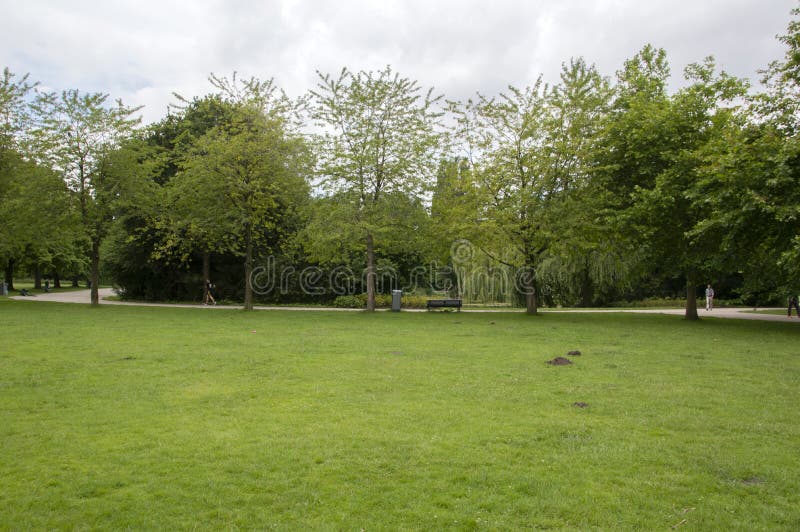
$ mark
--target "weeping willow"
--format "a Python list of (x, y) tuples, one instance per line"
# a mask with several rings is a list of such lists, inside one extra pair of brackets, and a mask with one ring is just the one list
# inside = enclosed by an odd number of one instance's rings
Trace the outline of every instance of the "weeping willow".
[(454, 265), (459, 294), (465, 303), (470, 304), (497, 305), (512, 305), (514, 301), (514, 283), (515, 269), (499, 262), (482, 253), (478, 253), (471, 260), (462, 262)]
[[(598, 247), (588, 251), (574, 250), (570, 253), (545, 255), (536, 267), (536, 281), (542, 301), (550, 305), (571, 306), (592, 303), (594, 291), (604, 292), (609, 290), (629, 288), (639, 260), (638, 253), (631, 250), (622, 253), (608, 248)], [(466, 304), (499, 305), (517, 306), (521, 301), (515, 292), (517, 269), (510, 265), (514, 257), (493, 258), (484, 253), (476, 253), (467, 260), (455, 262), (453, 268), (456, 278), (458, 294)]]
[(589, 251), (568, 253), (564, 255), (549, 255), (544, 257), (537, 267), (536, 276), (544, 296), (552, 305), (571, 306), (593, 303), (595, 291), (606, 291), (616, 289), (629, 289), (635, 274), (636, 267), (640, 260), (640, 253), (630, 250), (626, 254), (612, 249), (597, 248)]

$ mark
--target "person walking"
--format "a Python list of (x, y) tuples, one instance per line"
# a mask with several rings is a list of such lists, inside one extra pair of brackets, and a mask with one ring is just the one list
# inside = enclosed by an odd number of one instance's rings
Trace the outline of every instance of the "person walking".
[(203, 305), (208, 305), (210, 301), (213, 305), (217, 304), (213, 294), (214, 284), (208, 279), (206, 279), (205, 284), (205, 293)]
[(798, 318), (800, 318), (800, 306), (798, 306), (798, 296), (794, 293), (788, 296), (788, 318), (791, 318), (792, 309), (793, 307), (796, 309)]
[(706, 310), (708, 311), (713, 310), (713, 299), (715, 294), (711, 284), (708, 284), (705, 291), (706, 299)]

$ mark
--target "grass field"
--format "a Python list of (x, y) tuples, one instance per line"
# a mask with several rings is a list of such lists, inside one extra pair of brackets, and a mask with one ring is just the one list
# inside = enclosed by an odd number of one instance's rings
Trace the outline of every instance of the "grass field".
[[(549, 314), (533, 318), (521, 314), (265, 312), (71, 305), (0, 300), (0, 530), (61, 529), (340, 529), (345, 530), (562, 528), (567, 529), (800, 530), (800, 331), (795, 324), (706, 319), (694, 324), (673, 316), (617, 314)], [(551, 366), (544, 362), (580, 349), (571, 366)]]

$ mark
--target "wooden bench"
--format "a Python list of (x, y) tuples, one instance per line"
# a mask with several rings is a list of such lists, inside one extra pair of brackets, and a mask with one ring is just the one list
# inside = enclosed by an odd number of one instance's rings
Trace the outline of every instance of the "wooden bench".
[(457, 308), (459, 312), (462, 306), (462, 299), (431, 299), (427, 300), (426, 307), (429, 312), (433, 308)]

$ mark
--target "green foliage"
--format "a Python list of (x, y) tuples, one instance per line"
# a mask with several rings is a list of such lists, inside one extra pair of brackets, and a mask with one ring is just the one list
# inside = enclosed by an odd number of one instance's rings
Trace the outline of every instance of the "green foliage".
[(318, 137), (319, 168), (322, 184), (329, 192), (341, 194), (349, 211), (337, 208), (330, 222), (345, 221), (366, 245), (368, 310), (375, 309), (375, 237), (396, 223), (392, 208), (399, 196), (405, 196), (412, 203), (421, 199), (436, 168), (437, 155), (441, 152), (440, 137), (436, 130), (440, 114), (435, 108), (440, 98), (432, 96), (432, 89), (422, 96), (417, 82), (400, 76), (387, 66), (383, 71), (354, 73), (344, 68), (337, 78), (319, 72), (318, 88), (310, 93), (313, 99), (312, 116), (324, 132)]
[[(233, 298), (242, 294), (249, 308), (254, 297), (248, 281), (254, 266), (278, 260), (286, 271), (352, 271), (351, 290), (368, 292), (368, 308), (375, 308), (379, 270), (393, 271), (399, 284), (419, 284), (421, 290), (446, 288), (470, 301), (521, 303), (533, 314), (538, 305), (598, 305), (621, 299), (674, 294), (684, 284), (689, 301), (698, 285), (724, 279), (726, 295), (750, 302), (769, 301), (793, 287), (800, 274), (800, 184), (798, 20), (792, 20), (781, 39), (787, 54), (764, 70), (764, 91), (753, 94), (747, 84), (718, 70), (712, 57), (685, 68), (686, 86), (670, 94), (667, 52), (648, 44), (623, 64), (613, 80), (579, 57), (565, 62), (554, 86), (539, 78), (526, 88), (510, 87), (501, 95), (448, 103), (453, 115), (443, 119), (439, 97), (389, 68), (373, 72), (343, 70), (336, 76), (320, 73), (316, 89), (296, 100), (290, 99), (269, 79), (210, 76), (212, 93), (190, 100), (180, 97), (167, 118), (139, 133), (133, 109), (109, 103), (108, 95), (67, 91), (34, 95), (36, 84), (5, 69), (0, 84), (0, 261), (10, 282), (16, 269), (81, 274), (89, 267), (96, 282), (103, 251), (111, 254), (105, 264), (128, 296), (164, 299), (194, 298), (205, 277), (218, 278)], [(311, 297), (295, 278), (292, 287), (266, 298)]]
[[(533, 86), (522, 89), (512, 87), (495, 99), (479, 95), (477, 100), (450, 106), (458, 118), (457, 137), (461, 139), (472, 163), (471, 176), (478, 201), (473, 220), (479, 227), (480, 240), (476, 240), (483, 252), (516, 269), (528, 270), (531, 274), (525, 287), (528, 313), (535, 313), (539, 303), (537, 292), (544, 278), (536, 273), (547, 256), (575, 256), (589, 252), (599, 238), (600, 226), (595, 222), (600, 205), (593, 200), (592, 179), (599, 147), (597, 141), (603, 118), (608, 111), (611, 93), (608, 83), (594, 67), (577, 58), (563, 67), (560, 85), (550, 88), (540, 78)], [(581, 233), (568, 229), (577, 226), (585, 227)]]
[(8, 67), (4, 67), (2, 77), (0, 81), (0, 165), (4, 164), (4, 160), (7, 155), (20, 152), (24, 149), (21, 136), (30, 125), (30, 107), (28, 103), (29, 96), (38, 84), (28, 81), (28, 73), (19, 78)]
[(70, 190), (78, 216), (81, 235), (89, 244), (86, 249), (92, 287), (92, 304), (99, 304), (97, 289), (100, 279), (100, 247), (114, 219), (117, 202), (126, 200), (124, 192), (138, 188), (125, 182), (132, 176), (137, 176), (148, 168), (139, 165), (138, 158), (128, 156), (123, 146), (133, 135), (140, 121), (135, 115), (139, 108), (125, 107), (120, 100), (114, 105), (107, 104), (108, 94), (82, 93), (77, 90), (64, 90), (61, 94), (40, 92), (33, 106), (36, 120), (35, 126), (29, 131), (35, 156), (43, 164), (58, 172)]
[(342, 308), (357, 309), (366, 308), (366, 294), (362, 294), (360, 295), (345, 295), (337, 296), (333, 303), (334, 308)]
[(6, 67), (0, 80), (0, 262), (7, 271), (21, 258), (26, 247), (32, 241), (26, 234), (26, 229), (42, 225), (42, 219), (34, 220), (27, 211), (17, 211), (26, 204), (23, 198), (27, 182), (36, 174), (25, 161), (21, 139), (29, 117), (29, 108), (25, 100), (36, 85), (29, 82), (27, 74), (20, 79)]
[[(333, 302), (333, 307), (337, 308), (356, 309), (367, 309), (367, 293), (347, 295), (337, 296)], [(410, 295), (405, 294), (401, 296), (401, 308), (410, 309), (425, 309), (427, 304), (428, 296)], [(391, 308), (392, 304), (392, 294), (376, 294), (375, 301), (376, 308)]]
[[(787, 292), (795, 290), (800, 271), (800, 160), (798, 96), (800, 92), (797, 50), (800, 25), (796, 19), (789, 23), (788, 33), (779, 39), (788, 46), (783, 60), (773, 62), (765, 72), (766, 91), (751, 97), (749, 112), (741, 117), (742, 127), (732, 131), (707, 151), (703, 173), (708, 212), (706, 219), (697, 229), (697, 233), (717, 233), (722, 243), (720, 258), (735, 263), (743, 276), (742, 297), (753, 302), (784, 298)], [(796, 18), (800, 13), (796, 8), (792, 13)]]
[(329, 190), (355, 190), (359, 192), (358, 200), (365, 209), (380, 201), (384, 193), (399, 192), (413, 196), (419, 196), (427, 187), (427, 179), (435, 169), (435, 155), (440, 152), (439, 137), (434, 130), (439, 116), (435, 108), (440, 97), (433, 97), (431, 89), (422, 97), (417, 82), (402, 77), (387, 67), (379, 72), (352, 72), (344, 68), (337, 78), (319, 72), (319, 87), (311, 92), (314, 102), (311, 114), (324, 131), (320, 139), (320, 172)]
[[(669, 97), (660, 90), (635, 91), (630, 95), (623, 92), (622, 97), (634, 114), (623, 113), (610, 124), (608, 138), (621, 160), (636, 161), (639, 167), (632, 168), (626, 163), (610, 166), (610, 190), (616, 193), (627, 190), (630, 199), (618, 203), (624, 210), (620, 220), (631, 234), (637, 234), (639, 242), (646, 244), (651, 260), (657, 263), (669, 262), (674, 272), (680, 272), (686, 279), (688, 300), (693, 303), (696, 287), (703, 278), (717, 273), (712, 266), (713, 258), (719, 255), (719, 234), (695, 230), (704, 224), (709, 214), (709, 200), (701, 178), (704, 157), (710, 146), (716, 145), (739, 125), (737, 102), (746, 95), (747, 84), (722, 72), (717, 73), (713, 58), (707, 58), (703, 63), (690, 65), (686, 70), (686, 78), (692, 84)], [(626, 75), (634, 77), (639, 85), (650, 68), (635, 76), (633, 66), (629, 65)], [(687, 318), (697, 319), (696, 306), (689, 304), (686, 311)], [(652, 50), (646, 48), (640, 56), (655, 57)], [(646, 87), (658, 87), (656, 79)]]
[(167, 232), (154, 252), (155, 257), (177, 256), (186, 264), (192, 252), (238, 255), (243, 258), (245, 307), (252, 308), (253, 294), (250, 278), (257, 256), (276, 252), (294, 230), (299, 218), (299, 210), (308, 195), (306, 180), (310, 167), (310, 158), (305, 142), (294, 130), (295, 105), (270, 81), (229, 79), (212, 76), (211, 81), (220, 93), (186, 104), (183, 131), (175, 142), (186, 149), (178, 163), (179, 172), (169, 181), (166, 191), (168, 206), (157, 223)]

